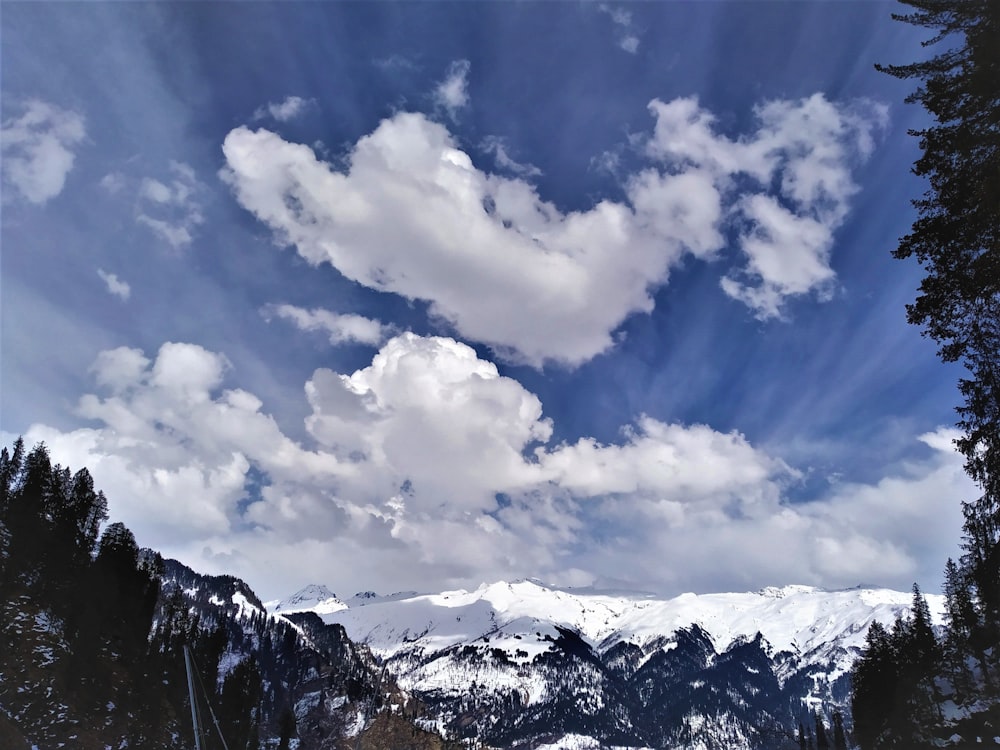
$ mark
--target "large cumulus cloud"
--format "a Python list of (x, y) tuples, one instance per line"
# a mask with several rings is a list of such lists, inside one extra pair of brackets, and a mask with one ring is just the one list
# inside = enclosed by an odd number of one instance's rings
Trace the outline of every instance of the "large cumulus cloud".
[(670, 270), (687, 254), (706, 259), (720, 256), (726, 222), (737, 222), (744, 264), (724, 277), (723, 290), (764, 318), (780, 316), (786, 298), (814, 292), (828, 296), (835, 275), (829, 263), (833, 232), (842, 221), (852, 192), (851, 167), (871, 152), (873, 131), (886, 117), (883, 109), (864, 103), (837, 105), (817, 95), (803, 100), (770, 102), (756, 109), (756, 131), (735, 140), (714, 132), (714, 118), (692, 98), (650, 104), (656, 127), (646, 139), (647, 167), (624, 179), (626, 201), (600, 200), (587, 210), (565, 211), (543, 198), (528, 180), (481, 171), (444, 126), (421, 114), (401, 112), (385, 120), (352, 147), (342, 171), (319, 159), (309, 146), (288, 142), (274, 132), (237, 127), (225, 138), (223, 176), (242, 205), (312, 264), (328, 263), (365, 286), (431, 302), (431, 311), (468, 339), (490, 344), (501, 356), (538, 365), (548, 360), (577, 365), (610, 348), (614, 330), (631, 314), (653, 309), (652, 289), (667, 282)]
[(800, 582), (844, 586), (864, 579), (903, 587), (949, 553), (960, 523), (954, 499), (972, 491), (945, 432), (924, 436), (929, 451), (922, 461), (898, 467), (875, 484), (839, 485), (812, 503), (791, 503), (787, 495), (800, 473), (737, 433), (721, 433), (705, 425), (668, 424), (646, 416), (624, 427), (619, 441), (606, 445), (589, 438), (554, 445), (540, 399), (454, 339), (403, 334), (389, 340), (367, 366), (349, 374), (317, 369), (306, 385), (310, 446), (287, 437), (254, 394), (226, 384), (234, 374), (225, 356), (192, 344), (166, 343), (154, 357), (122, 347), (101, 353), (92, 372), (101, 393), (84, 395), (76, 408), (93, 426), (66, 432), (36, 424), (26, 438), (47, 441), (56, 460), (77, 467), (87, 465), (110, 498), (112, 514), (134, 528), (140, 540), (201, 568), (242, 574), (267, 595), (283, 594), (306, 580), (320, 579), (343, 588), (442, 588), (504, 577), (536, 575), (572, 585), (606, 577), (669, 592), (680, 586), (705, 590)]

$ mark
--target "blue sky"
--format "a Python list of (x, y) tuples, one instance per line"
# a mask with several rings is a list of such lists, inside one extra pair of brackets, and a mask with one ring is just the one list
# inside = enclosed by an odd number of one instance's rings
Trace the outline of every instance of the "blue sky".
[(672, 593), (787, 584), (937, 586), (945, 558), (957, 550), (960, 502), (974, 494), (949, 443), (958, 376), (904, 318), (921, 270), (889, 256), (923, 186), (910, 172), (923, 112), (902, 104), (907, 85), (873, 71), (873, 62), (907, 62), (924, 53), (912, 28), (890, 21), (891, 3), (588, 3), (5, 4), (2, 18), (2, 432), (46, 441), (57, 461), (90, 469), (138, 540), (203, 570), (241, 575), (268, 597), (316, 580), (339, 590), (464, 587), (499, 578), (538, 576), (561, 584), (615, 583)]

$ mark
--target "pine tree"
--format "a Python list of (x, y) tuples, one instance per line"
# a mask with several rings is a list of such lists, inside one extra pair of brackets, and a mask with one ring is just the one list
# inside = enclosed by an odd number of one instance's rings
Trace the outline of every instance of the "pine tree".
[(910, 659), (914, 664), (917, 673), (924, 678), (930, 675), (935, 675), (939, 672), (941, 656), (940, 646), (934, 633), (932, 619), (928, 605), (917, 584), (914, 582), (912, 589), (912, 618), (909, 624), (909, 641)]
[(12, 459), (4, 469), (12, 474), (10, 481), (11, 488), (7, 499), (3, 520), (8, 535), (5, 565), (0, 568), (0, 590), (21, 584), (32, 585), (45, 582), (47, 578), (43, 565), (48, 553), (47, 545), (38, 543), (47, 538), (50, 526), (51, 512), (56, 505), (53, 498), (57, 485), (56, 474), (51, 463), (47, 447), (39, 442), (24, 458), (14, 477)]
[(979, 618), (974, 605), (970, 582), (951, 558), (946, 562), (944, 589), (948, 634), (949, 638), (966, 644), (971, 641), (973, 633), (979, 626)]
[(918, 587), (913, 585), (913, 616), (907, 620), (898, 615), (890, 633), (876, 622), (869, 629), (864, 655), (855, 663), (852, 673), (852, 710), (854, 719), (855, 737), (862, 750), (893, 747), (920, 748), (933, 746), (942, 729), (941, 698), (937, 685), (941, 672), (941, 649), (933, 630), (929, 609)]
[(851, 707), (854, 723), (856, 741), (862, 750), (875, 750), (880, 737), (887, 727), (895, 706), (898, 678), (896, 654), (889, 634), (881, 623), (875, 620), (870, 627), (866, 637), (866, 647), (860, 659), (856, 662), (852, 671), (852, 684)]
[(906, 701), (902, 717), (906, 725), (902, 731), (913, 747), (933, 744), (933, 740), (939, 730), (941, 716), (940, 705), (942, 701), (937, 685), (942, 669), (942, 652), (933, 628), (929, 607), (918, 586), (913, 584), (912, 617), (908, 623), (906, 638), (900, 646), (900, 657), (904, 667), (904, 687)]
[(257, 710), (262, 697), (262, 688), (260, 672), (253, 658), (245, 658), (225, 678), (220, 696), (218, 712), (223, 735), (234, 747), (249, 748), (258, 746), (258, 721)]
[(843, 716), (839, 710), (834, 712), (832, 717), (833, 727), (833, 744), (834, 750), (848, 750), (848, 746), (843, 721)]
[(814, 715), (814, 719), (816, 735), (816, 746), (817, 750), (830, 750), (829, 740), (827, 736), (826, 728), (822, 717), (818, 711)]
[(295, 716), (291, 709), (287, 707), (281, 712), (278, 724), (279, 730), (279, 739), (278, 750), (289, 750), (291, 746), (291, 739), (295, 737), (296, 727)]
[(95, 550), (101, 525), (108, 519), (108, 504), (103, 492), (95, 491), (93, 479), (88, 470), (83, 468), (74, 475), (68, 501), (59, 517), (69, 526), (73, 533), (75, 546), (89, 557)]
[(989, 659), (986, 650), (989, 646), (982, 636), (983, 630), (981, 619), (975, 605), (969, 576), (950, 558), (946, 563), (944, 588), (947, 624), (947, 628), (942, 649), (942, 656), (944, 667), (954, 689), (956, 702), (962, 704), (974, 699), (980, 691), (977, 688), (976, 670), (969, 667), (978, 666), (978, 674), (985, 682), (984, 687), (990, 687)]
[(992, 622), (1000, 622), (1000, 356), (1000, 233), (997, 216), (1000, 203), (1000, 4), (992, 0), (902, 0), (916, 10), (893, 18), (933, 32), (925, 47), (948, 41), (950, 45), (929, 59), (906, 65), (875, 66), (880, 70), (898, 78), (916, 80), (919, 86), (906, 100), (919, 103), (937, 120), (933, 126), (914, 131), (923, 153), (914, 165), (914, 172), (929, 179), (929, 190), (913, 203), (919, 212), (909, 234), (902, 238), (894, 255), (899, 258), (915, 257), (927, 272), (915, 302), (907, 307), (908, 318), (940, 345), (939, 354), (944, 361), (963, 363), (971, 375), (958, 383), (965, 402), (958, 409), (963, 437), (956, 442), (966, 459), (966, 469), (984, 494), (968, 507), (967, 532), (976, 544), (970, 559), (979, 595)]
[[(1000, 640), (1000, 218), (1000, 4), (994, 0), (901, 0), (914, 10), (907, 14), (894, 14), (895, 19), (932, 31), (924, 46), (940, 45), (938, 53), (915, 64), (875, 66), (896, 78), (916, 80), (918, 86), (906, 101), (919, 103), (935, 118), (931, 126), (915, 131), (922, 152), (913, 172), (928, 179), (930, 189), (914, 203), (919, 216), (894, 253), (897, 258), (915, 258), (927, 272), (915, 302), (907, 306), (908, 319), (939, 344), (939, 355), (944, 361), (963, 363), (969, 375), (958, 382), (964, 402), (957, 408), (962, 436), (955, 442), (965, 458), (965, 469), (981, 490), (979, 498), (963, 504), (964, 553), (957, 566), (950, 560), (945, 572), (950, 631), (944, 645), (947, 671), (959, 700), (968, 705), (988, 706), (997, 704), (996, 684), (1000, 675), (997, 645)], [(978, 663), (978, 675), (966, 669), (972, 656)]]
[(20, 475), (24, 457), (24, 442), (20, 436), (15, 442), (10, 453), (5, 446), (0, 453), (0, 518), (3, 518), (11, 493), (17, 489), (17, 481)]

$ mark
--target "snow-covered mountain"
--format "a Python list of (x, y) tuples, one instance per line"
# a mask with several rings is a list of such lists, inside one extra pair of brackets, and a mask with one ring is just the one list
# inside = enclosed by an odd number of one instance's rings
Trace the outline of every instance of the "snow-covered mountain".
[(379, 595), (372, 591), (359, 592), (344, 602), (325, 586), (320, 584), (311, 584), (304, 587), (289, 597), (281, 600), (273, 600), (263, 603), (266, 610), (272, 614), (285, 615), (297, 612), (313, 612), (321, 616), (352, 608), (358, 608), (373, 604), (378, 604), (416, 597), (418, 593), (413, 591), (399, 592), (388, 595)]
[[(352, 640), (367, 645), (404, 688), (433, 708), (439, 730), (505, 747), (547, 744), (557, 747), (603, 745), (706, 748), (783, 746), (786, 733), (817, 710), (828, 715), (836, 708), (846, 712), (850, 668), (873, 620), (888, 625), (910, 611), (911, 594), (873, 588), (828, 591), (802, 585), (735, 594), (686, 594), (668, 599), (646, 594), (551, 587), (529, 580), (484, 584), (477, 589), (422, 595), (360, 596), (335, 609), (320, 603), (313, 610), (329, 625), (342, 625)], [(935, 621), (942, 621), (943, 598), (927, 596)], [(270, 608), (276, 614), (291, 611), (287, 601)], [(307, 596), (293, 607), (305, 612)]]
[(285, 599), (265, 602), (266, 609), (273, 614), (287, 614), (295, 612), (310, 611), (322, 616), (346, 609), (348, 605), (343, 602), (324, 585), (312, 584), (306, 586), (291, 596)]

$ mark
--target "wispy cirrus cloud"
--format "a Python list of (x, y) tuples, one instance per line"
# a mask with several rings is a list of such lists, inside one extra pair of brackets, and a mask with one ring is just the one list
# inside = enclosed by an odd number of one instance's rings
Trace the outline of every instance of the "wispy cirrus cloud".
[(75, 148), (82, 143), (86, 135), (84, 116), (77, 113), (37, 99), (26, 101), (21, 116), (4, 121), (0, 130), (0, 147), (3, 153), (2, 168), (4, 181), (15, 189), (28, 202), (41, 205), (60, 194), (75, 160)]
[(99, 268), (97, 273), (104, 283), (109, 294), (117, 297), (123, 301), (127, 301), (131, 294), (131, 289), (130, 285), (115, 274), (107, 272)]
[(383, 58), (377, 58), (372, 62), (376, 67), (386, 72), (410, 72), (418, 70), (419, 66), (411, 59), (399, 54), (393, 54)]
[(618, 46), (623, 50), (631, 54), (637, 54), (640, 44), (640, 40), (634, 25), (632, 13), (624, 7), (601, 3), (597, 8), (610, 17), (616, 28), (616, 35)]
[(468, 82), (468, 76), (471, 66), (468, 60), (460, 60), (454, 62), (450, 65), (445, 78), (435, 88), (433, 97), (435, 104), (444, 110), (452, 120), (456, 120), (459, 112), (469, 104)]
[(533, 164), (520, 162), (511, 157), (505, 140), (499, 136), (491, 135), (483, 139), (481, 147), (485, 152), (493, 155), (497, 167), (523, 177), (536, 177), (541, 175), (542, 171)]
[(261, 309), (261, 314), (268, 320), (279, 318), (290, 322), (302, 331), (320, 331), (327, 335), (331, 344), (336, 345), (352, 342), (373, 345), (377, 345), (386, 339), (391, 329), (379, 321), (355, 314), (347, 314), (337, 313), (321, 308), (306, 309), (288, 304), (270, 304)]
[(172, 161), (169, 168), (170, 177), (163, 181), (152, 177), (146, 177), (141, 180), (138, 190), (136, 222), (147, 227), (177, 250), (192, 243), (194, 230), (204, 222), (201, 203), (201, 195), (204, 189), (193, 168), (186, 164)]
[(314, 105), (316, 101), (296, 96), (289, 96), (280, 102), (271, 102), (258, 108), (253, 115), (253, 120), (261, 120), (269, 117), (279, 122), (287, 122), (298, 117), (310, 107)]

